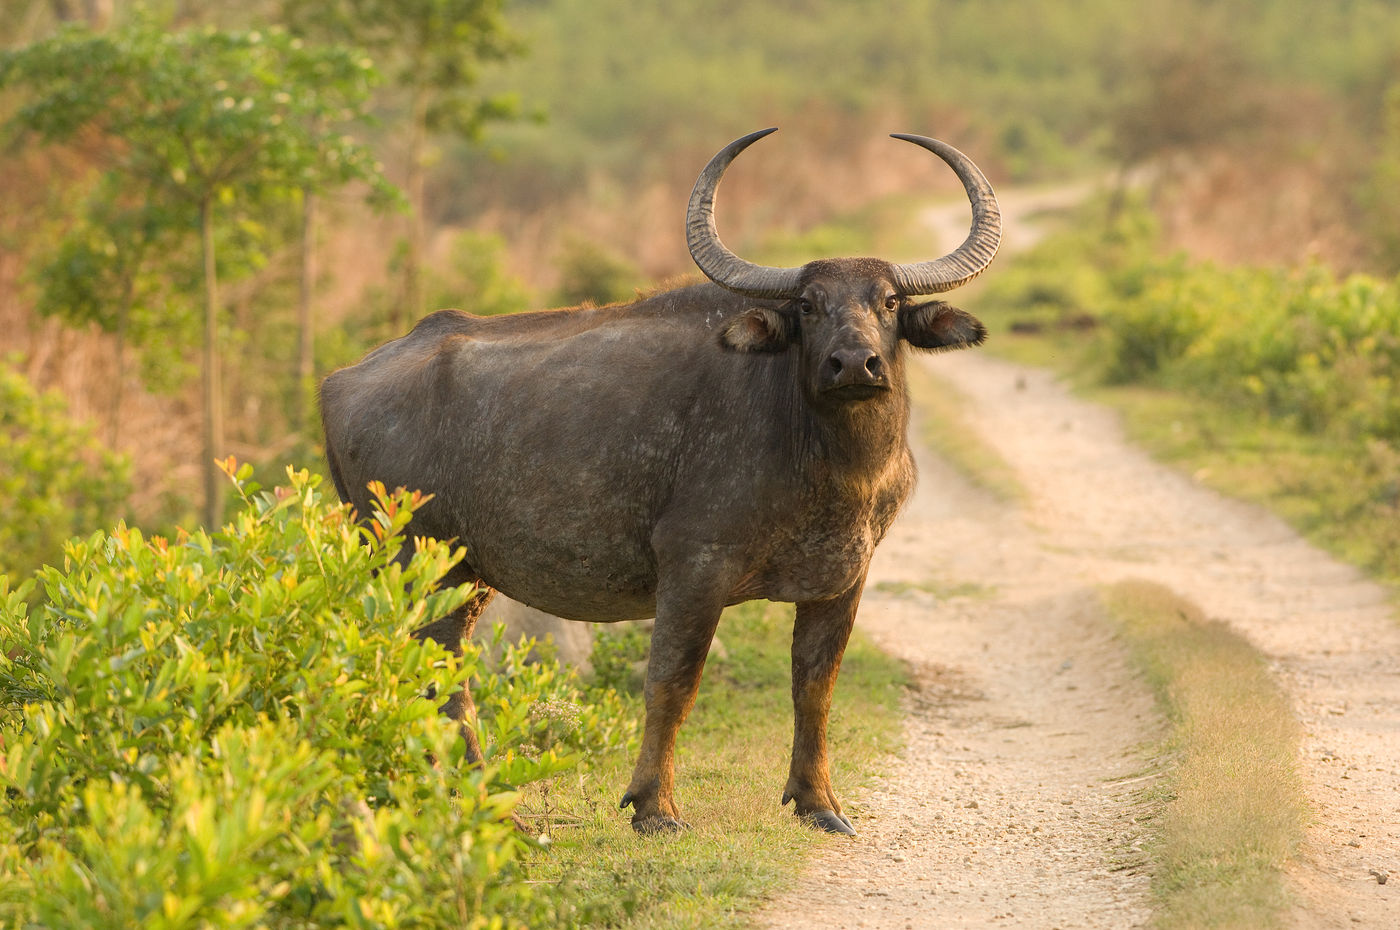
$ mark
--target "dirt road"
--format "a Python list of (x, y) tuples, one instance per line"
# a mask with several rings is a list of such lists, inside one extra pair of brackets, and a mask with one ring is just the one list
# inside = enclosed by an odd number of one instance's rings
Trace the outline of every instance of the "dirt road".
[(1145, 756), (1160, 728), (1152, 702), (1093, 608), (1096, 585), (1139, 577), (1166, 585), (1228, 623), (1267, 655), (1305, 730), (1301, 764), (1316, 819), (1301, 863), (1288, 878), (1297, 904), (1289, 919), (1296, 928), (1400, 927), (1400, 878), (1380, 884), (1376, 872), (1400, 872), (1400, 631), (1380, 589), (1304, 542), (1270, 515), (1216, 495), (1126, 445), (1113, 415), (1070, 396), (1050, 375), (968, 352), (918, 360), (967, 396), (968, 418), (1016, 471), (1030, 494), (1020, 507), (992, 500), (928, 454), (921, 454), (919, 491), (879, 551), (857, 625), (918, 670), (919, 687), (909, 703), (905, 751), (879, 783), (863, 792), (846, 791), (860, 837), (831, 841), (800, 885), (764, 910), (759, 923), (770, 928), (933, 927), (1125, 928), (1145, 925), (1152, 915), (1135, 792), (1144, 785)]

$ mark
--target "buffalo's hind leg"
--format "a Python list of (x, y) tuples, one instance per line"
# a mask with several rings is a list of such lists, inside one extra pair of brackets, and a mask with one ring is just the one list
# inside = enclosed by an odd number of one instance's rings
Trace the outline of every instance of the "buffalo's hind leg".
[[(455, 586), (474, 580), (478, 589), (468, 602), (447, 616), (418, 628), (412, 635), (418, 639), (431, 639), (455, 655), (462, 655), (462, 642), (470, 639), (477, 622), (496, 592), (473, 578), (453, 578), (450, 574), (442, 583)], [(464, 682), (461, 689), (449, 696), (438, 710), (459, 724), (459, 730), (465, 746), (465, 760), (469, 765), (478, 766), (485, 760), (474, 726), (476, 710), (469, 688), (470, 682)], [(512, 812), (510, 819), (516, 830), (525, 835), (533, 832), (517, 813)]]
[[(476, 581), (477, 591), (466, 604), (444, 617), (418, 628), (412, 635), (417, 639), (430, 639), (458, 657), (462, 654), (462, 643), (471, 637), (478, 620), (495, 593), (494, 589), (482, 585), (473, 578), (455, 578), (450, 575), (443, 580), (444, 585), (456, 585)], [(473, 725), (476, 715), (476, 709), (469, 690), (469, 683), (464, 683), (460, 690), (450, 695), (439, 709), (449, 718), (458, 722), (466, 749), (465, 756), (468, 764), (477, 765), (483, 761), (483, 753)]]
[(836, 599), (798, 603), (792, 643), (792, 695), (794, 707), (794, 736), (789, 778), (781, 802), (795, 801), (796, 814), (828, 832), (854, 835), (855, 831), (849, 819), (842, 814), (830, 778), (826, 734), (831, 700), (841, 661), (850, 636), (863, 584), (863, 578)]

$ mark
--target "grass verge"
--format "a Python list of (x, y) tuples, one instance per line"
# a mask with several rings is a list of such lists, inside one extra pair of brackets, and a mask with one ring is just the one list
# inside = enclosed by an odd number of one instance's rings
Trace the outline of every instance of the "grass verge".
[[(778, 803), (786, 777), (793, 728), (788, 676), (792, 606), (754, 602), (727, 611), (719, 630), (728, 655), (710, 659), (695, 708), (681, 733), (677, 762), (678, 800), (691, 830), (678, 836), (638, 837), (630, 828), (629, 813), (617, 809), (634, 761), (630, 749), (591, 759), (583, 770), (565, 776), (526, 799), (534, 810), (548, 809), (553, 845), (532, 857), (529, 880), (550, 886), (573, 907), (574, 925), (638, 928), (721, 928), (747, 925), (746, 911), (800, 870), (808, 855), (825, 844), (846, 841), (811, 831)], [(830, 740), (836, 786), (847, 805), (884, 756), (898, 748), (901, 715), (899, 697), (906, 679), (902, 665), (856, 636), (846, 654), (832, 707)], [(631, 709), (641, 717), (639, 697)]]
[(1261, 656), (1243, 639), (1164, 587), (1144, 582), (1122, 582), (1104, 591), (1104, 603), (1170, 724), (1163, 782), (1157, 788), (1161, 810), (1151, 855), (1158, 928), (1236, 928), (1256, 930), (1278, 926), (1287, 901), (1282, 870), (1301, 843), (1308, 809), (1296, 763), (1300, 730), (1282, 693), (1270, 678)]

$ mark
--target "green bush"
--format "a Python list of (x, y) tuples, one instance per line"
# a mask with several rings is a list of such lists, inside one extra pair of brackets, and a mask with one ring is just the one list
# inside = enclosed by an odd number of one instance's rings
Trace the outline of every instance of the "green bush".
[(628, 624), (616, 629), (604, 629), (595, 639), (590, 656), (594, 686), (621, 693), (640, 692), (635, 670), (636, 665), (648, 658), (650, 646), (650, 631), (635, 624)]
[(1158, 223), (1142, 203), (1135, 198), (1123, 202), (1106, 225), (1104, 217), (1112, 210), (1106, 201), (1096, 199), (1065, 218), (1073, 225), (1048, 237), (988, 278), (980, 305), (1002, 315), (1013, 328), (1041, 331), (1073, 328), (1077, 321), (1099, 317), (1108, 306), (1125, 294), (1139, 292), (1144, 285), (1141, 271), (1152, 258), (1158, 235)]
[(1318, 266), (1298, 271), (1192, 265), (1177, 259), (1151, 265), (1141, 294), (1124, 295), (1108, 306), (1105, 316), (1110, 332), (1108, 375), (1112, 382), (1147, 381), (1212, 398), (1296, 426), (1305, 433), (1348, 439), (1400, 441), (1400, 400), (1395, 387), (1400, 366), (1400, 287), (1357, 274), (1340, 281)]
[(559, 260), (560, 280), (554, 299), (562, 306), (572, 306), (589, 302), (598, 306), (634, 300), (644, 279), (638, 269), (629, 262), (596, 243), (582, 238), (572, 238), (565, 243), (564, 254)]
[(426, 307), (430, 310), (453, 308), (484, 316), (507, 314), (530, 309), (533, 299), (525, 284), (506, 270), (505, 242), (500, 235), (464, 230), (454, 234), (450, 253), (441, 270), (425, 269)]
[(1203, 305), (1194, 278), (1168, 271), (1150, 277), (1134, 300), (1121, 299), (1106, 319), (1112, 338), (1112, 349), (1105, 378), (1112, 383), (1128, 383), (1148, 378), (1187, 353), (1204, 333)]
[[(64, 565), (39, 572), (44, 602), (29, 607), (30, 581), (14, 590), (0, 580), (0, 781), (7, 794), (0, 854), (0, 925), (62, 927), (519, 927), (553, 922), (562, 908), (517, 879), (524, 840), (509, 820), (523, 784), (555, 775), (599, 740), (628, 737), (625, 727), (554, 710), (580, 703), (576, 680), (556, 666), (526, 665), (522, 648), (506, 649), (500, 667), (480, 670), (474, 650), (461, 659), (410, 637), (411, 630), (465, 602), (469, 589), (435, 589), (436, 580), (462, 555), (433, 540), (418, 540), (412, 558), (398, 560), (419, 494), (377, 492), (375, 512), (360, 525), (348, 509), (321, 503), (316, 477), (290, 472), (291, 486), (260, 494), (246, 466), (237, 473), (243, 508), (221, 532), (149, 538), (124, 525), (69, 544)], [(484, 768), (467, 769), (455, 724), (440, 716), (426, 693), (444, 694), (477, 672), (483, 678), (482, 728), (491, 734)]]
[(130, 490), (128, 463), (94, 438), (90, 428), (72, 421), (61, 398), (54, 394), (39, 394), (22, 374), (0, 362), (0, 573), (23, 574), (61, 556), (63, 541), (76, 534), (85, 534), (116, 519)]

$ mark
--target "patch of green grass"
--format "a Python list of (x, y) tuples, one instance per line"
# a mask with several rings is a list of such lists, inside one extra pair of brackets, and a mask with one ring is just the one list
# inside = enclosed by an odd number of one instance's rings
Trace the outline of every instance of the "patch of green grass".
[(963, 413), (968, 402), (954, 387), (912, 359), (907, 368), (910, 391), (918, 412), (916, 423), (919, 439), (950, 464), (973, 484), (1004, 502), (1017, 502), (1025, 499), (1026, 493), (1010, 465), (972, 429)]
[(985, 598), (995, 593), (996, 588), (972, 582), (952, 583), (935, 580), (929, 580), (921, 583), (902, 581), (880, 581), (872, 587), (872, 591), (897, 596), (904, 596), (916, 592), (928, 594), (940, 600), (956, 597)]
[[(635, 760), (630, 750), (589, 759), (584, 768), (531, 795), (526, 800), (535, 813), (548, 806), (553, 844), (529, 861), (529, 880), (556, 886), (559, 895), (574, 905), (574, 925), (647, 928), (732, 927), (747, 925), (745, 913), (772, 890), (799, 872), (807, 856), (823, 845), (848, 841), (812, 831), (778, 803), (786, 780), (792, 733), (789, 669), (792, 606), (754, 602), (728, 610), (718, 631), (728, 655), (708, 662), (697, 703), (681, 733), (677, 759), (677, 800), (692, 829), (677, 836), (639, 837), (630, 829), (630, 812), (617, 809)], [(906, 679), (902, 665), (856, 636), (845, 656), (832, 708), (830, 737), (834, 782), (847, 807), (883, 757), (898, 748), (901, 716), (899, 698)], [(642, 714), (640, 697), (634, 697), (633, 713)]]
[(1122, 582), (1104, 591), (1104, 601), (1136, 664), (1152, 688), (1171, 727), (1161, 765), (1165, 778), (1153, 792), (1160, 809), (1149, 853), (1158, 907), (1155, 924), (1162, 928), (1236, 928), (1256, 930), (1279, 926), (1287, 902), (1282, 871), (1301, 843), (1308, 811), (1297, 765), (1299, 727), (1282, 692), (1268, 675), (1262, 656), (1223, 623), (1208, 620), (1198, 608), (1161, 586), (1144, 582)]

